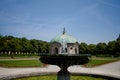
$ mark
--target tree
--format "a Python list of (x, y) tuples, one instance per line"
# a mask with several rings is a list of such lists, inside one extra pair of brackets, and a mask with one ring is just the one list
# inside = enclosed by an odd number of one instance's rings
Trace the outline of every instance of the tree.
[(38, 41), (34, 39), (30, 40), (30, 42), (31, 46), (32, 44), (32, 52), (38, 52)]
[(107, 52), (106, 49), (107, 46), (106, 43), (98, 43), (96, 46), (96, 50), (98, 54), (105, 54)]
[(49, 53), (49, 43), (44, 41), (39, 41), (38, 46), (38, 52), (41, 53)]
[(96, 55), (96, 51), (95, 53), (96, 49), (96, 45), (94, 44), (90, 44), (88, 45), (89, 49), (89, 53), (93, 55)]
[(111, 55), (114, 55), (115, 51), (115, 49), (116, 41), (110, 41), (108, 44), (107, 48), (107, 52)]
[(8, 46), (9, 47), (7, 44), (7, 42), (8, 42), (5, 37), (1, 37), (3, 38), (0, 38), (0, 52), (5, 52), (9, 50)]
[(28, 41), (24, 36), (21, 40), (20, 45), (22, 45), (21, 51), (24, 52), (28, 52), (29, 50), (29, 42)]
[(79, 46), (79, 52), (83, 54), (85, 54), (89, 53), (89, 48), (87, 44), (85, 43), (81, 43)]
[(115, 46), (115, 51), (117, 51), (113, 54), (117, 57), (120, 56), (120, 40), (117, 40)]
[(18, 38), (14, 38), (12, 39), (7, 41), (8, 51), (12, 52), (11, 53), (11, 58), (14, 58), (14, 54), (15, 52), (19, 52), (21, 49), (21, 45), (19, 44), (20, 42)]

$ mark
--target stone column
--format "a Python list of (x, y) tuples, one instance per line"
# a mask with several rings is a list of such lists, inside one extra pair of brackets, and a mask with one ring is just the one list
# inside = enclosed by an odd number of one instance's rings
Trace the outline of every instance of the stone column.
[(70, 80), (70, 74), (68, 70), (66, 69), (68, 68), (63, 66), (59, 72), (58, 72), (57, 76), (57, 80)]

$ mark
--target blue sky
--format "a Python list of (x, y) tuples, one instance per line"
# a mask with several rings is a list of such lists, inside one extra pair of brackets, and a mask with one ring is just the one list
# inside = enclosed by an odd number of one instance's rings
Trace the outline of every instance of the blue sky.
[(66, 29), (67, 34), (74, 36), (80, 43), (83, 42), (85, 42), (89, 44), (96, 44), (100, 42), (106, 42), (106, 43), (110, 41), (115, 40), (118, 36), (120, 32), (120, 0), (0, 0), (0, 34), (3, 35), (12, 35), (16, 37), (25, 37), (28, 39), (36, 39), (40, 40), (49, 41), (54, 37), (59, 34), (63, 34), (62, 33), (64, 26)]

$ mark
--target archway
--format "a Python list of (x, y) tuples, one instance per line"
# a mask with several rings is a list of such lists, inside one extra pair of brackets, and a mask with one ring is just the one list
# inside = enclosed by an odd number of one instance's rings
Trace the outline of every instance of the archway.
[(75, 54), (79, 53), (77, 52), (77, 48), (75, 48)]
[(54, 50), (54, 53), (57, 54), (58, 54), (58, 50), (57, 46)]

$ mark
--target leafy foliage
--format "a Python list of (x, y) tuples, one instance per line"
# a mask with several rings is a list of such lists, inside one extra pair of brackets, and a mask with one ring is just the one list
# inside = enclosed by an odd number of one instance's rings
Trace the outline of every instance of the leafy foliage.
[[(4, 36), (0, 35), (0, 53), (2, 52), (3, 53), (7, 52), (7, 53), (11, 52), (10, 56), (11, 55), (12, 57), (15, 52), (24, 53), (49, 53), (49, 44), (50, 46), (49, 42), (44, 41), (40, 40), (33, 39), (29, 40), (27, 38), (23, 37), (24, 38), (19, 38), (11, 36)], [(79, 44), (79, 53), (84, 54), (91, 54), (97, 56), (111, 56), (116, 57), (120, 56), (120, 40), (115, 40), (117, 41), (111, 41), (106, 44), (107, 43), (101, 43), (101, 42), (97, 44), (89, 44), (89, 45), (85, 43), (84, 42)], [(0, 54), (0, 55), (2, 55), (4, 54)]]
[(102, 56), (100, 57), (104, 56), (108, 57), (107, 56), (119, 57), (120, 55), (120, 40), (116, 40), (118, 41), (111, 41), (107, 43), (109, 44), (103, 43), (101, 43), (101, 42), (95, 45), (96, 44), (92, 44), (86, 45), (88, 44), (84, 43), (79, 44), (79, 50), (80, 52), (78, 53), (89, 54), (87, 53), (97, 56)]
[(24, 37), (23, 38), (19, 38), (11, 36), (0, 36), (0, 52), (7, 52), (8, 54), (9, 51), (15, 53), (15, 52), (28, 53), (26, 52), (31, 53), (48, 53), (49, 51), (49, 46), (48, 48), (49, 44), (49, 43), (44, 41), (32, 39), (33, 40), (29, 40)]

